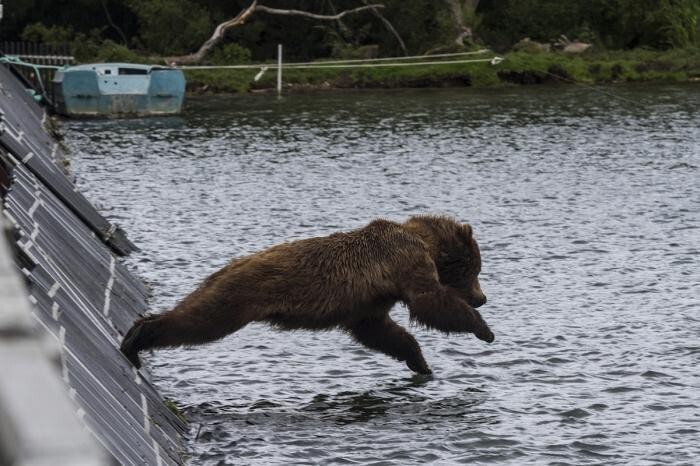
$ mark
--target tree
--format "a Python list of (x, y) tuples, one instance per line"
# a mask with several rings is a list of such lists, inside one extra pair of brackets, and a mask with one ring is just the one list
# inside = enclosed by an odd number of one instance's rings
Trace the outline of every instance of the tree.
[(475, 16), (480, 0), (444, 0), (451, 13), (454, 23), (454, 27), (457, 35), (454, 41), (459, 47), (464, 47), (464, 40), (467, 39), (471, 40), (473, 37), (473, 32), (471, 27), (465, 24), (465, 20), (467, 13), (471, 19)]
[(139, 21), (139, 37), (145, 47), (150, 50), (165, 54), (175, 54), (190, 50), (205, 40), (211, 29), (212, 21), (208, 10), (192, 0), (127, 0), (128, 5)]
[[(674, 47), (685, 47), (696, 44), (698, 40), (698, 24), (700, 20), (700, 3), (696, 0), (621, 0), (605, 1), (597, 0), (594, 4), (594, 11), (599, 19), (595, 24), (602, 39), (608, 46), (615, 48), (630, 48), (642, 46), (664, 49)], [(611, 22), (615, 23), (616, 28), (612, 34), (604, 27)]]

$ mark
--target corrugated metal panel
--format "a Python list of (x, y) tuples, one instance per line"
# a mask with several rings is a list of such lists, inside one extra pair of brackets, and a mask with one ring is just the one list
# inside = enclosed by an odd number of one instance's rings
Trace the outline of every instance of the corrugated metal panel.
[(46, 133), (43, 123), (47, 117), (45, 112), (37, 114), (36, 110), (38, 106), (5, 66), (0, 66), (0, 109), (3, 127), (0, 131), (0, 144), (13, 154), (60, 199), (90, 228), (120, 255), (125, 255), (136, 249), (119, 227), (111, 224), (101, 216), (83, 195), (76, 191), (73, 185), (55, 162), (63, 159), (63, 152), (59, 144)]
[[(147, 292), (143, 284), (120, 263), (83, 217), (76, 216), (75, 203), (70, 205), (45, 183), (59, 179), (55, 176), (40, 178), (12, 149), (18, 147), (10, 145), (7, 152), (0, 147), (0, 153), (12, 166), (12, 184), (4, 199), (5, 214), (16, 226), (18, 233), (17, 244), (25, 257), (21, 265), (29, 283), (31, 299), (35, 304), (38, 320), (62, 344), (63, 376), (88, 428), (121, 464), (180, 464), (179, 440), (185, 426), (164, 404), (153, 386), (125, 358), (118, 349), (120, 340), (135, 318), (147, 310)], [(50, 164), (44, 151), (37, 151), (32, 158)], [(0, 82), (5, 90), (6, 78), (0, 75)], [(33, 148), (43, 145), (32, 139)], [(0, 97), (0, 106), (8, 102)]]
[(84, 423), (79, 420), (74, 403), (70, 401), (66, 387), (62, 381), (60, 364), (54, 357), (60, 353), (60, 347), (57, 341), (47, 338), (47, 334), (39, 330), (33, 317), (34, 309), (29, 303), (27, 290), (15, 260), (15, 247), (10, 247), (10, 239), (13, 244), (16, 231), (8, 226), (8, 222), (0, 214), (0, 366), (2, 370), (0, 381), (0, 465), (59, 465), (114, 466), (114, 460), (85, 429)]

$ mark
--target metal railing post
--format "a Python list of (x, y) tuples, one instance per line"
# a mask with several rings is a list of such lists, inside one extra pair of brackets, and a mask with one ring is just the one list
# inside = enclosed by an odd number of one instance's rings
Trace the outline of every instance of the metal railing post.
[(278, 96), (281, 96), (282, 88), (282, 44), (278, 44), (278, 51), (277, 82), (277, 90)]

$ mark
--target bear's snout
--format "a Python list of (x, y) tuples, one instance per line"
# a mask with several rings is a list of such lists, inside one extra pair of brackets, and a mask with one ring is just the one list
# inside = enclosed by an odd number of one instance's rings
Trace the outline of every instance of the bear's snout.
[(486, 304), (487, 300), (486, 296), (483, 293), (479, 295), (471, 298), (469, 303), (472, 307), (476, 308), (480, 307), (485, 304)]

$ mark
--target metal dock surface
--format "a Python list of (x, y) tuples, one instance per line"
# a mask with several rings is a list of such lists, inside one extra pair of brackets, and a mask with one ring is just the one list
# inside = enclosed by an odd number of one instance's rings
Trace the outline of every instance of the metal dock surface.
[[(180, 437), (185, 428), (185, 424), (165, 406), (160, 395), (140, 370), (136, 371), (117, 349), (122, 337), (133, 321), (147, 310), (147, 291), (142, 282), (121, 264), (117, 256), (127, 254), (135, 249), (122, 230), (108, 221), (78, 192), (56, 162), (64, 156), (62, 148), (44, 129), (46, 114), (28, 95), (9, 69), (0, 65), (0, 174), (5, 222), (13, 229), (15, 267), (26, 279), (33, 323), (41, 334), (52, 336), (59, 349), (60, 363), (55, 375), (65, 383), (65, 391), (74, 402), (75, 414), (110, 455), (121, 464), (182, 464)], [(25, 294), (18, 287), (18, 280), (5, 281), (3, 269), (1, 321), (17, 311), (5, 297)], [(31, 390), (27, 380), (5, 380), (2, 384), (14, 384), (14, 390)], [(13, 402), (5, 398), (0, 384), (0, 404)]]

